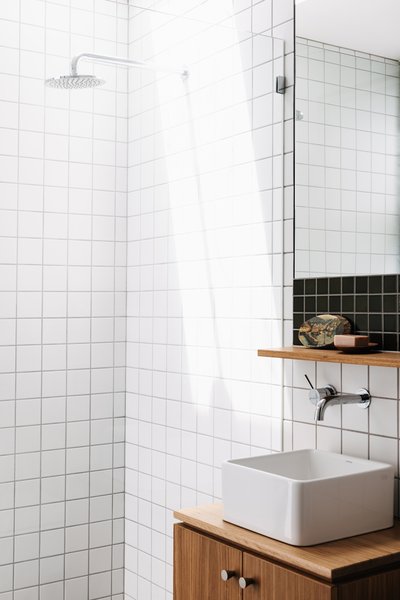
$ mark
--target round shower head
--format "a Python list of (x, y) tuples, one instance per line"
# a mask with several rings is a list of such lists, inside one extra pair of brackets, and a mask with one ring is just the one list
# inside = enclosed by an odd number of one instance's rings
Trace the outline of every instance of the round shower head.
[(105, 81), (92, 75), (66, 75), (68, 76), (63, 76), (52, 78), (46, 80), (46, 85), (53, 88), (60, 89), (85, 89), (97, 87), (105, 84)]

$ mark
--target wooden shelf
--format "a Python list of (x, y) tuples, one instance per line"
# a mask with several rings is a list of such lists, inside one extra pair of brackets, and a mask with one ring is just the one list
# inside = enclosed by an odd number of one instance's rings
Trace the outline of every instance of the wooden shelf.
[(213, 504), (175, 511), (174, 517), (180, 521), (191, 527), (249, 550), (256, 552), (261, 555), (333, 583), (350, 576), (370, 574), (372, 570), (392, 566), (398, 567), (400, 563), (400, 523), (396, 520), (393, 528), (309, 547), (294, 547), (223, 521), (223, 504)]
[(338, 363), (400, 368), (400, 352), (380, 352), (364, 354), (346, 354), (340, 351), (334, 350), (313, 349), (300, 346), (289, 346), (291, 347), (264, 349), (258, 350), (258, 356), (263, 357), (279, 358), (297, 360)]

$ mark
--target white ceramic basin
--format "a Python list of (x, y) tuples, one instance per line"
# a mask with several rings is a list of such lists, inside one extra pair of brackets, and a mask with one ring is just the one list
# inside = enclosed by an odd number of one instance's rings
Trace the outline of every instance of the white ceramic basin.
[(224, 505), (224, 520), (265, 535), (296, 546), (312, 545), (390, 527), (393, 523), (394, 491), (394, 468), (390, 465), (319, 450), (303, 450), (227, 461), (222, 464), (222, 494)]

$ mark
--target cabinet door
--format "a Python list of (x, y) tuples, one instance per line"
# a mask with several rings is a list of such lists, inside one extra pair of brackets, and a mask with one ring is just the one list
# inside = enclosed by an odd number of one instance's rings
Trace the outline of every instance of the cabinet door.
[(243, 600), (335, 600), (336, 596), (335, 590), (331, 585), (324, 584), (285, 568), (276, 565), (266, 560), (258, 558), (248, 553), (244, 553), (243, 558), (243, 577), (248, 580), (248, 586), (244, 588)]
[(398, 600), (400, 597), (400, 569), (375, 575), (344, 584), (339, 586), (339, 600)]
[[(241, 594), (238, 582), (241, 571), (241, 551), (202, 535), (180, 525), (175, 525), (174, 536), (174, 600), (241, 600)], [(226, 581), (221, 580), (221, 570), (224, 570), (235, 573), (236, 574)]]

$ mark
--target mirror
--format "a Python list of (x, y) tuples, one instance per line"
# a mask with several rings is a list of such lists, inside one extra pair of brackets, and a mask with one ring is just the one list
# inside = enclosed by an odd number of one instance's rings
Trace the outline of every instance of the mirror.
[(400, 273), (399, 115), (400, 111), (400, 1), (394, 0), (296, 0), (296, 40), (295, 203), (295, 278)]

